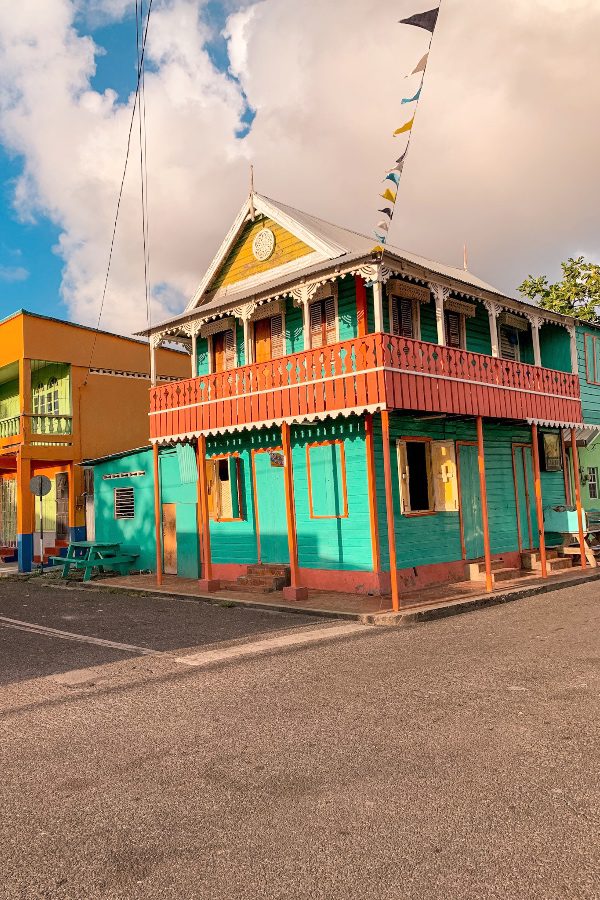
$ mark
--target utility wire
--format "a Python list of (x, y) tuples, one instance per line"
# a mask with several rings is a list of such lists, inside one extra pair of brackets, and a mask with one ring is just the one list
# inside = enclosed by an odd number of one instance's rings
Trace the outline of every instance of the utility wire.
[(129, 158), (132, 134), (137, 104), (139, 99), (140, 90), (148, 30), (153, 0), (149, 0), (145, 29), (137, 72), (136, 90), (128, 134), (125, 160), (116, 209), (111, 240), (106, 273), (98, 318), (85, 380), (84, 385), (88, 379), (95, 349), (106, 296), (112, 260), (118, 222), (128, 163)]
[[(144, 257), (144, 275), (146, 314), (147, 328), (151, 327), (149, 257), (149, 226), (147, 176), (147, 153), (145, 95), (145, 67), (141, 65), (141, 75), (140, 94), (138, 106), (140, 167), (143, 253)], [(136, 0), (136, 40), (138, 67), (141, 63), (140, 54), (140, 42), (143, 32), (143, 0)]]

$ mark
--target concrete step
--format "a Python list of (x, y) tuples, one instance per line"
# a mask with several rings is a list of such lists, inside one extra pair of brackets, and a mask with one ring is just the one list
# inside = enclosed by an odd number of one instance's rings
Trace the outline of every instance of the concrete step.
[(249, 576), (257, 575), (258, 576), (269, 575), (290, 578), (290, 567), (283, 564), (254, 564), (248, 566), (246, 574)]
[[(467, 579), (477, 581), (481, 580), (481, 576), (485, 577), (485, 560), (478, 560), (476, 561), (467, 563), (465, 564)], [(506, 567), (504, 562), (501, 558), (492, 560), (491, 568), (493, 572)]]
[[(572, 557), (556, 557), (547, 559), (547, 570), (550, 572), (562, 571), (573, 567), (573, 561)], [(533, 564), (531, 568), (525, 568), (525, 571), (537, 574), (537, 573), (541, 573), (541, 562), (538, 560)]]
[(273, 593), (281, 590), (286, 586), (284, 583), (278, 584), (279, 579), (274, 578), (271, 583), (258, 583), (254, 580), (242, 576), (236, 580), (236, 587), (238, 587), (245, 592), (262, 593)]
[[(492, 570), (492, 584), (517, 579), (528, 573), (527, 573), (520, 569), (507, 567), (502, 567)], [(485, 570), (470, 578), (471, 582), (480, 582), (485, 583), (486, 575), (485, 576)]]

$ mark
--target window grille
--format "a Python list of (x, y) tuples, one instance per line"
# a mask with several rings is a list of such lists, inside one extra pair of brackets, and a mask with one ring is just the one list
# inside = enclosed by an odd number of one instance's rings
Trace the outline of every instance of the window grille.
[(115, 519), (133, 519), (135, 515), (134, 487), (114, 488), (114, 503)]
[(588, 485), (589, 495), (590, 499), (598, 499), (598, 467), (588, 467)]

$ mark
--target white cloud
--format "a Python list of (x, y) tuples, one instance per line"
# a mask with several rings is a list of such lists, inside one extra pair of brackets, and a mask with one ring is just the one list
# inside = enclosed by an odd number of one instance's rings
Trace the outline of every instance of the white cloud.
[(30, 274), (26, 268), (19, 266), (8, 266), (0, 265), (0, 281), (11, 283), (16, 282), (21, 282), (27, 280)]
[[(227, 28), (231, 67), (241, 86), (213, 67), (204, 45), (210, 34), (202, 21), (200, 0), (155, 0), (149, 33), (147, 103), (151, 270), (154, 293), (153, 321), (183, 307), (247, 191), (248, 159), (255, 161), (257, 190), (359, 230), (369, 231), (376, 221), (378, 180), (402, 144), (390, 134), (405, 117), (401, 92), (413, 86), (402, 78), (424, 51), (426, 35), (395, 23), (416, 8), (413, 0), (345, 0), (343, 7), (318, 0), (271, 0), (235, 4)], [(583, 246), (597, 246), (596, 222), (600, 199), (596, 157), (600, 126), (597, 91), (600, 63), (595, 44), (600, 22), (600, 0), (520, 0), (498, 5), (446, 0), (442, 10), (390, 241), (444, 261), (461, 263), (463, 240), (468, 240), (472, 270), (510, 292), (528, 272), (557, 271), (559, 261)], [(65, 0), (20, 0), (19, 4), (0, 4), (0, 85), (0, 131), (0, 140), (25, 158), (24, 176), (17, 183), (15, 202), (23, 216), (49, 215), (61, 230), (59, 249), (65, 263), (63, 293), (75, 320), (96, 322), (131, 109), (109, 91), (101, 95), (90, 88), (97, 48), (73, 26), (82, 5)], [(103, 323), (112, 328), (132, 330), (145, 324), (136, 127)], [(128, 0), (93, 0), (86, 13), (116, 18), (127, 12)], [(249, 136), (236, 139), (244, 106), (242, 88), (257, 113)]]

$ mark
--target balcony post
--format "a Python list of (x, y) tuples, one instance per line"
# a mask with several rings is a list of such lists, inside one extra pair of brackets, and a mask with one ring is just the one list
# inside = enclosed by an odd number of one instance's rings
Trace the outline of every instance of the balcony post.
[(496, 358), (501, 358), (500, 350), (498, 328), (498, 318), (503, 308), (493, 300), (485, 300), (484, 305), (488, 313), (489, 319), (490, 334), (491, 342), (492, 356)]
[(585, 569), (587, 565), (585, 537), (581, 499), (578, 452), (575, 428), (571, 428), (571, 437), (572, 459), (575, 494), (578, 523), (581, 568)]
[(199, 581), (199, 590), (204, 591), (218, 591), (221, 583), (213, 578), (208, 493), (208, 484), (206, 468), (206, 437), (202, 434), (197, 438), (196, 451), (196, 457), (198, 473), (197, 492), (197, 517), (201, 555), (201, 577)]
[(302, 307), (303, 329), (303, 346), (305, 351), (310, 350), (311, 346), (310, 319), (310, 310), (308, 294), (308, 289), (304, 286), (302, 296)]
[(254, 356), (252, 342), (252, 336), (251, 334), (252, 330), (249, 317), (245, 316), (242, 321), (243, 323), (243, 336), (245, 360), (246, 365), (250, 364), (254, 362)]
[(154, 334), (150, 336), (150, 373), (151, 387), (156, 387), (157, 382), (156, 352), (162, 342), (162, 336)]
[(542, 323), (540, 317), (534, 314), (527, 314), (527, 317), (530, 323), (532, 335), (534, 358), (534, 365), (538, 366), (542, 365), (541, 357), (540, 340), (539, 334)]
[(289, 587), (285, 587), (283, 592), (285, 600), (305, 602), (308, 597), (308, 590), (300, 585), (295, 503), (294, 494), (292, 453), (289, 423), (284, 421), (281, 426), (281, 436), (284, 461), (284, 482), (288, 539), (289, 558), (290, 562), (291, 583)]
[(395, 520), (393, 500), (392, 473), (390, 446), (389, 412), (383, 409), (381, 413), (385, 491), (388, 537), (392, 607), (394, 612), (399, 611), (399, 589), (397, 563), (395, 531)]
[(194, 328), (191, 333), (191, 377), (193, 378), (197, 377), (198, 373), (197, 358), (197, 330)]
[(159, 459), (159, 448), (158, 443), (153, 443), (153, 463), (154, 497), (155, 529), (156, 555), (156, 582), (157, 586), (162, 586), (163, 562), (162, 556), (161, 499), (160, 470)]
[(373, 571), (376, 576), (378, 584), (380, 584), (381, 568), (380, 541), (379, 535), (376, 486), (376, 468), (374, 447), (373, 414), (368, 412), (365, 416), (365, 443), (367, 470), (367, 480), (369, 503)]
[(570, 346), (571, 368), (572, 374), (578, 375), (579, 371), (578, 355), (577, 350), (577, 342), (576, 327), (572, 324), (568, 329), (570, 340)]
[(543, 578), (547, 577), (547, 567), (544, 526), (539, 455), (538, 433), (537, 424), (531, 424), (532, 446), (532, 458), (534, 474), (534, 484), (535, 492), (536, 512), (538, 523), (539, 547), (540, 554), (541, 572)]
[(376, 333), (383, 332), (383, 286), (381, 280), (375, 280), (373, 283), (374, 317), (374, 329)]
[(444, 312), (444, 305), (451, 292), (450, 288), (434, 282), (430, 282), (429, 287), (433, 294), (436, 308), (437, 344), (445, 347), (446, 343)]
[(357, 337), (365, 337), (368, 331), (367, 312), (367, 303), (366, 286), (362, 277), (358, 273), (355, 277), (355, 287), (357, 314)]
[(480, 496), (484, 550), (485, 569), (486, 581), (486, 591), (491, 592), (493, 588), (491, 553), (487, 497), (487, 489), (485, 467), (485, 459), (483, 433), (483, 424), (481, 416), (477, 416), (476, 420), (478, 455), (478, 465), (480, 488)]

